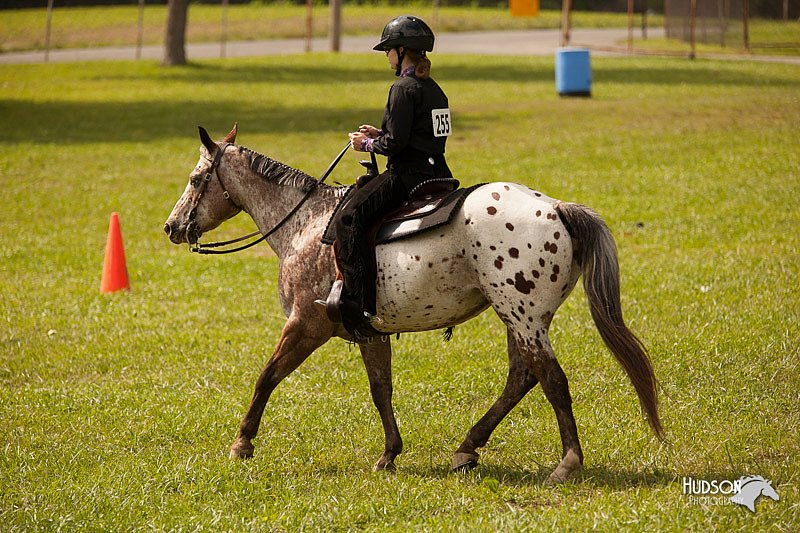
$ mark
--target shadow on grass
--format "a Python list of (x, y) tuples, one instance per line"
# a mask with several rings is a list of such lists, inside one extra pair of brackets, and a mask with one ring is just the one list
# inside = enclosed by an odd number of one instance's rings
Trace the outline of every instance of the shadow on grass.
[[(464, 476), (469, 478), (480, 479), (494, 478), (502, 484), (515, 486), (532, 485), (544, 485), (556, 466), (548, 467), (542, 466), (535, 470), (519, 469), (512, 468), (501, 465), (486, 465), (480, 464), (475, 469), (467, 472), (454, 472), (447, 466), (423, 468), (415, 467), (399, 467), (401, 472), (415, 477), (432, 478), (444, 478), (452, 476)], [(589, 466), (582, 469), (580, 473), (571, 480), (571, 484), (592, 486), (613, 489), (624, 489), (634, 487), (651, 487), (666, 486), (675, 481), (676, 477), (674, 473), (654, 472), (642, 472), (627, 470), (616, 470), (601, 466)]]
[[(37, 102), (0, 100), (0, 116), (16, 127), (3, 127), (5, 141), (14, 143), (39, 144), (144, 143), (165, 139), (184, 138), (198, 140), (197, 126), (204, 126), (214, 139), (221, 139), (235, 121), (247, 125), (240, 129), (249, 135), (303, 133), (335, 136), (343, 141), (354, 126), (373, 116), (377, 123), (382, 115), (382, 109), (363, 107), (325, 107), (318, 104), (300, 108), (272, 107), (256, 107), (231, 101), (209, 105), (205, 102), (191, 100), (175, 102), (153, 100), (128, 103), (95, 101), (84, 102), (64, 101)], [(466, 128), (477, 126), (478, 118), (462, 117), (461, 124)], [(269, 156), (269, 146), (246, 146)]]
[[(385, 80), (387, 85), (394, 80), (380, 62), (368, 67), (349, 67), (336, 62), (329, 65), (276, 65), (266, 60), (264, 65), (199, 62), (175, 69), (157, 71), (159, 80), (189, 82), (207, 85), (228, 85), (232, 83), (262, 83), (339, 85), (344, 82), (356, 82), (373, 83)], [(735, 63), (723, 63), (698, 60), (685, 62), (684, 66), (677, 66), (673, 63), (654, 66), (651, 60), (646, 66), (629, 58), (603, 58), (593, 60), (592, 70), (595, 82), (667, 85), (708, 85), (800, 87), (800, 79), (761, 74), (755, 76), (735, 69)], [(518, 59), (508, 60), (495, 58), (492, 62), (483, 63), (478, 67), (470, 63), (434, 63), (432, 74), (440, 83), (495, 81), (521, 83), (541, 82), (554, 83), (554, 59), (532, 58), (531, 64), (520, 63)], [(140, 76), (133, 75), (97, 76), (96, 81), (112, 81), (141, 80)]]
[[(252, 60), (245, 62), (202, 62), (175, 69), (151, 67), (101, 69), (95, 65), (74, 67), (76, 72), (50, 84), (108, 83), (119, 85), (122, 92), (126, 91), (127, 82), (150, 83), (155, 87), (176, 83), (188, 84), (187, 94), (192, 94), (191, 87), (212, 87), (213, 98), (203, 99), (196, 91), (193, 99), (159, 98), (156, 91), (124, 101), (82, 100), (58, 100), (36, 101), (14, 98), (10, 95), (0, 101), (0, 118), (5, 140), (14, 143), (65, 144), (83, 144), (97, 142), (146, 142), (195, 134), (197, 124), (211, 129), (228, 128), (233, 121), (246, 122), (250, 133), (335, 133), (341, 135), (369, 116), (378, 121), (383, 109), (361, 105), (337, 106), (326, 105), (325, 94), (341, 95), (343, 82), (364, 82), (366, 87), (375, 87), (374, 83), (385, 79), (386, 87), (394, 78), (379, 68), (343, 65), (333, 61), (325, 65), (283, 65), (265, 58), (263, 66)], [(594, 69), (595, 83), (667, 85), (721, 85), (762, 87), (779, 86), (800, 87), (800, 80), (741, 71), (738, 67), (717, 62), (676, 64), (615, 59), (596, 63)], [(435, 76), (444, 82), (506, 82), (518, 85), (537, 83), (553, 84), (553, 67), (550, 61), (534, 58), (529, 64), (498, 59), (496, 64), (481, 64), (479, 68), (463, 62), (436, 66)], [(279, 84), (289, 92), (297, 85), (319, 86), (319, 98), (295, 107), (259, 106), (227, 95), (225, 88), (235, 83), (246, 84), (248, 90), (257, 95), (263, 86)], [(464, 127), (469, 128), (471, 116), (467, 114), (460, 119)], [(262, 152), (265, 147), (251, 147)]]
[[(187, 100), (174, 102), (154, 100), (125, 103), (96, 101), (81, 102), (69, 101), (31, 102), (26, 100), (14, 101), (0, 101), (0, 116), (16, 127), (3, 128), (6, 141), (17, 143), (35, 143), (82, 144), (100, 142), (151, 142), (155, 140), (188, 136), (197, 139), (197, 125), (204, 125), (215, 138), (224, 136), (234, 121), (247, 122), (247, 134), (272, 133), (335, 132), (346, 140), (345, 135), (361, 117), (380, 116), (380, 110), (363, 107), (329, 108), (317, 104), (302, 108), (257, 108), (232, 101), (223, 101), (210, 105), (206, 102)], [(266, 148), (253, 146), (257, 150)]]

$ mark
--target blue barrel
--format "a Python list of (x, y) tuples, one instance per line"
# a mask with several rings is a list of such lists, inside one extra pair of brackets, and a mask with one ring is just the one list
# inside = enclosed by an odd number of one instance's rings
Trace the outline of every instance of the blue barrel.
[(555, 60), (555, 77), (557, 93), (561, 96), (591, 96), (591, 84), (592, 80), (589, 49), (584, 48), (561, 47), (557, 49)]

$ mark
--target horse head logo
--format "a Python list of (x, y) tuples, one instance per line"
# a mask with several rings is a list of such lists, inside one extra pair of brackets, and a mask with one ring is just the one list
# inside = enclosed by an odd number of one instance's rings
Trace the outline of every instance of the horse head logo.
[(779, 501), (779, 496), (772, 486), (770, 480), (766, 480), (760, 476), (747, 476), (739, 479), (738, 482), (740, 488), (737, 494), (731, 497), (730, 501), (748, 508), (751, 512), (755, 512), (755, 501), (762, 495), (766, 496), (776, 501)]

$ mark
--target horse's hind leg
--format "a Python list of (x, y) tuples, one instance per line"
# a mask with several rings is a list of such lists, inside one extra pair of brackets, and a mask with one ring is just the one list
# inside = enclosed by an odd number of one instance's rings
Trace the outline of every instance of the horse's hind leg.
[(491, 434), (502, 420), (537, 383), (537, 379), (523, 360), (514, 337), (509, 330), (508, 336), (509, 370), (505, 387), (501, 395), (487, 412), (469, 431), (466, 437), (457, 450), (453, 459), (453, 469), (473, 468), (477, 465), (479, 456), (475, 450), (486, 444)]
[(280, 340), (273, 354), (263, 369), (256, 383), (255, 392), (249, 407), (241, 423), (238, 435), (231, 447), (230, 458), (251, 458), (255, 449), (251, 440), (256, 437), (265, 406), (271, 394), (277, 385), (300, 365), (310, 354), (330, 338), (332, 332), (324, 327), (320, 328), (313, 327), (309, 320), (301, 320), (295, 316), (289, 318), (283, 329)]
[(361, 355), (367, 371), (372, 399), (380, 415), (385, 435), (385, 450), (373, 468), (377, 471), (384, 470), (395, 470), (394, 458), (402, 452), (403, 445), (395, 418), (392, 403), (392, 396), (391, 345), (388, 339), (386, 341), (360, 345)]
[(548, 483), (562, 483), (581, 468), (583, 461), (583, 456), (577, 432), (577, 428), (572, 409), (572, 402), (567, 378), (557, 360), (547, 337), (546, 328), (539, 329), (540, 335), (533, 341), (518, 342), (523, 359), (531, 371), (540, 382), (543, 392), (555, 411), (562, 443), (562, 460), (548, 478)]

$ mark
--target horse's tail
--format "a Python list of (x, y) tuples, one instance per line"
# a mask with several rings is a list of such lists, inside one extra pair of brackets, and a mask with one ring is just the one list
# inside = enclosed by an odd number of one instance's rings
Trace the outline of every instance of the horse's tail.
[(657, 383), (648, 353), (641, 341), (632, 333), (623, 320), (620, 295), (619, 267), (614, 239), (603, 220), (591, 208), (573, 203), (557, 203), (556, 209), (572, 238), (578, 241), (576, 258), (581, 267), (585, 290), (593, 319), (604, 342), (626, 372), (637, 394), (646, 417), (655, 434), (662, 440), (664, 435), (658, 412)]

